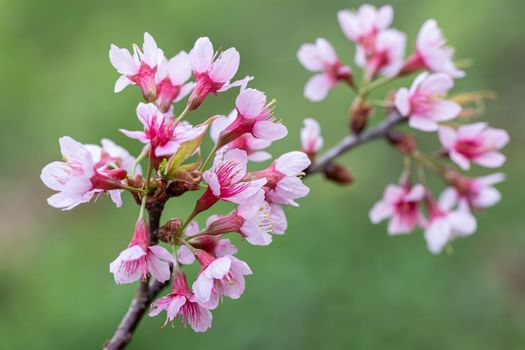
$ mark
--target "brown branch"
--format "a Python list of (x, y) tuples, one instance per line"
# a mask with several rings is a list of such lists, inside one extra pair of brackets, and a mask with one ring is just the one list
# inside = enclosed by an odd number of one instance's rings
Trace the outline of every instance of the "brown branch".
[[(169, 283), (161, 283), (154, 280), (150, 282), (144, 281), (140, 282), (139, 286), (135, 295), (131, 302), (127, 312), (126, 312), (112, 338), (105, 343), (103, 349), (106, 350), (118, 350), (123, 349), (129, 344), (136, 329), (151, 303), (156, 297)], [(150, 238), (150, 245), (158, 244), (158, 234), (162, 212), (167, 198), (162, 197), (148, 205), (148, 209)]]
[(317, 158), (306, 171), (306, 175), (311, 175), (322, 171), (333, 161), (338, 157), (356, 147), (367, 142), (387, 136), (391, 131), (395, 127), (407, 119), (403, 117), (397, 112), (393, 112), (388, 115), (387, 119), (375, 127), (358, 135), (354, 133), (343, 138), (340, 142)]
[[(156, 297), (168, 284), (155, 281), (148, 282), (141, 282), (135, 296), (112, 338), (105, 343), (103, 350), (117, 350), (124, 349), (129, 343), (139, 323), (146, 312), (149, 305)], [(306, 171), (306, 175), (310, 175), (324, 170), (327, 166), (339, 156), (362, 144), (379, 138), (386, 137), (393, 128), (405, 120), (399, 113), (395, 112), (389, 115), (387, 119), (374, 128), (359, 135), (352, 134), (345, 137), (335, 146), (320, 156)], [(157, 244), (161, 215), (166, 201), (171, 197), (180, 195), (189, 190), (195, 190), (190, 188), (179, 189), (170, 183), (166, 196), (162, 195), (152, 198), (152, 202), (148, 203), (149, 222), (150, 232), (150, 244)]]

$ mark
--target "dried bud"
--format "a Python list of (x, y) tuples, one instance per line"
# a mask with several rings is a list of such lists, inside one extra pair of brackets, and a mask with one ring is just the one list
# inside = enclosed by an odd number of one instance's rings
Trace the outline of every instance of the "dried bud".
[(348, 169), (339, 164), (331, 162), (327, 165), (324, 170), (324, 174), (326, 178), (341, 185), (348, 185), (353, 183), (354, 179)]
[(168, 221), (168, 222), (159, 229), (159, 240), (171, 244), (172, 240), (177, 234), (179, 230), (182, 226), (183, 222), (180, 218), (173, 218), (169, 220)]
[(356, 134), (359, 134), (366, 128), (369, 117), (372, 115), (373, 109), (371, 106), (365, 103), (361, 99), (356, 99), (353, 104), (351, 109), (350, 116), (350, 130)]
[(390, 132), (387, 137), (389, 142), (395, 147), (403, 154), (411, 154), (415, 150), (417, 145), (415, 136), (411, 134), (400, 133)]

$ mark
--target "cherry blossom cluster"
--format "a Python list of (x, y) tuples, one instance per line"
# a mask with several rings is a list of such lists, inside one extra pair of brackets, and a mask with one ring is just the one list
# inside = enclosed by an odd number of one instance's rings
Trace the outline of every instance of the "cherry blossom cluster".
[[(150, 317), (166, 311), (166, 323), (179, 318), (199, 333), (211, 328), (212, 312), (224, 297), (238, 299), (245, 290), (245, 277), (252, 274), (250, 267), (236, 256), (238, 248), (225, 234), (238, 232), (241, 240), (253, 245), (265, 246), (271, 243), (273, 235), (283, 235), (288, 227), (283, 207), (298, 206), (296, 200), (307, 195), (309, 190), (302, 182), (303, 171), (310, 165), (310, 158), (303, 152), (293, 151), (282, 155), (265, 166), (248, 171), (249, 164), (271, 160), (272, 155), (265, 151), (272, 143), (285, 137), (288, 129), (273, 116), (274, 101), (268, 101), (264, 93), (246, 86), (252, 77), (232, 81), (238, 70), (240, 57), (235, 47), (216, 53), (208, 37), (199, 38), (189, 53), (183, 51), (168, 59), (149, 34), (145, 32), (143, 48), (134, 45), (132, 51), (112, 45), (109, 54), (110, 61), (120, 75), (115, 85), (115, 93), (131, 85), (138, 86), (145, 101), (139, 103), (136, 109), (140, 131), (120, 130), (124, 135), (141, 143), (143, 147), (137, 157), (108, 139), (103, 139), (100, 145), (83, 144), (66, 135), (59, 140), (63, 161), (52, 162), (42, 170), (41, 178), (45, 185), (57, 193), (48, 198), (49, 205), (66, 210), (108, 194), (117, 207), (122, 206), (122, 192), (126, 191), (141, 206), (130, 243), (108, 267), (117, 284), (127, 284), (152, 279), (172, 285), (171, 293), (151, 303)], [(216, 95), (235, 87), (240, 88), (233, 111), (227, 116), (214, 116), (198, 124), (188, 122), (188, 115), (199, 108), (209, 95)], [(151, 228), (152, 212), (159, 216), (167, 200), (189, 191), (201, 192), (190, 215), (185, 218), (172, 217), (163, 225)], [(196, 218), (219, 202), (231, 203), (231, 212), (224, 214), (213, 211), (201, 229)], [(201, 145), (208, 130), (214, 145), (203, 162)], [(183, 267), (197, 262), (201, 267), (190, 285)], [(177, 104), (185, 100), (182, 112), (176, 115)], [(150, 213), (150, 225), (145, 220), (145, 211)], [(140, 165), (147, 160), (147, 171)]]
[[(476, 220), (472, 213), (498, 203), (501, 195), (494, 185), (504, 180), (504, 175), (500, 173), (474, 178), (463, 173), (470, 169), (472, 163), (485, 168), (499, 168), (505, 161), (505, 156), (498, 152), (510, 141), (507, 131), (490, 127), (487, 123), (469, 121), (479, 115), (479, 110), (468, 106), (476, 103), (480, 106), (485, 96), (481, 93), (448, 94), (454, 86), (454, 80), (466, 76), (453, 60), (454, 49), (448, 46), (436, 21), (430, 18), (421, 27), (411, 54), (406, 58), (406, 34), (391, 27), (393, 19), (393, 10), (391, 6), (376, 7), (364, 4), (357, 11), (343, 10), (338, 13), (338, 21), (345, 36), (355, 44), (355, 64), (361, 71), (359, 84), (351, 67), (342, 63), (331, 44), (325, 39), (319, 38), (313, 43), (302, 44), (298, 52), (298, 59), (306, 69), (315, 73), (307, 82), (304, 91), (304, 97), (315, 102), (325, 99), (329, 91), (340, 84), (346, 84), (354, 91), (356, 96), (350, 110), (350, 129), (359, 137), (377, 108), (386, 109), (387, 120), (397, 116), (401, 122), (406, 121), (411, 129), (427, 133), (435, 133), (441, 145), (436, 151), (426, 153), (418, 148), (415, 136), (411, 133), (391, 131), (385, 136), (405, 157), (404, 168), (399, 184), (388, 185), (381, 200), (370, 210), (370, 219), (374, 223), (389, 219), (388, 234), (393, 235), (412, 233), (416, 228), (422, 228), (429, 250), (433, 253), (439, 253), (445, 248), (450, 248), (450, 242), (456, 238), (471, 235), (476, 229)], [(323, 144), (319, 124), (312, 118), (304, 120), (304, 127), (301, 132), (302, 150), (313, 160)], [(418, 73), (409, 88), (403, 87), (391, 92), (382, 100), (371, 100), (370, 96), (377, 88), (414, 73)], [(426, 182), (425, 172), (431, 172), (444, 181), (446, 187), (437, 200)]]

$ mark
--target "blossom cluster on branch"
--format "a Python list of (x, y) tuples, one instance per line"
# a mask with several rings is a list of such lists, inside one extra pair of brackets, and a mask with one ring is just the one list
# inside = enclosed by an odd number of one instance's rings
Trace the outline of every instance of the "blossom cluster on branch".
[[(225, 235), (229, 233), (238, 233), (244, 241), (252, 245), (265, 246), (271, 243), (273, 234), (283, 235), (288, 227), (283, 206), (298, 206), (296, 200), (307, 195), (309, 191), (300, 178), (311, 162), (305, 152), (293, 151), (281, 155), (265, 168), (249, 171), (248, 164), (273, 158), (265, 149), (288, 134), (287, 129), (273, 115), (274, 101), (268, 101), (264, 93), (246, 86), (252, 77), (232, 81), (239, 67), (240, 57), (236, 49), (230, 48), (222, 52), (215, 52), (208, 37), (199, 38), (189, 53), (183, 51), (168, 59), (149, 34), (145, 32), (143, 48), (134, 45), (132, 51), (112, 45), (109, 54), (111, 63), (121, 75), (115, 85), (115, 93), (131, 85), (138, 86), (145, 101), (138, 104), (136, 113), (142, 129), (135, 131), (121, 129), (122, 134), (145, 145), (137, 158), (110, 140), (102, 139), (102, 145), (81, 144), (67, 135), (59, 140), (63, 161), (50, 163), (42, 171), (41, 178), (45, 185), (58, 192), (47, 199), (50, 206), (68, 210), (107, 193), (118, 208), (122, 203), (122, 191), (129, 191), (140, 207), (133, 234), (129, 244), (109, 266), (117, 285), (153, 279), (163, 283), (172, 282), (171, 293), (151, 303), (150, 317), (166, 311), (166, 323), (179, 318), (198, 332), (206, 331), (212, 324), (212, 312), (224, 297), (237, 299), (244, 293), (246, 276), (252, 274), (250, 267), (235, 256), (238, 249)], [(213, 116), (198, 125), (187, 120), (190, 113), (198, 109), (207, 98), (236, 87), (240, 89), (233, 111), (227, 116)], [(190, 191), (201, 191), (192, 211), (186, 218), (173, 217), (157, 227), (150, 227), (145, 219), (145, 211), (160, 217), (166, 201)], [(199, 228), (196, 218), (220, 201), (231, 203), (234, 209), (225, 215), (212, 211), (203, 228)], [(200, 270), (190, 287), (183, 266), (200, 263)], [(208, 130), (214, 145), (203, 162), (201, 145)], [(177, 103), (188, 97), (180, 115), (176, 115)], [(146, 172), (139, 164), (147, 159)]]
[[(46, 186), (57, 192), (47, 199), (52, 207), (69, 210), (107, 194), (118, 208), (122, 205), (122, 192), (127, 191), (140, 207), (133, 234), (128, 245), (108, 267), (118, 285), (139, 282), (136, 295), (112, 338), (105, 345), (104, 349), (123, 349), (130, 341), (133, 333), (148, 308), (150, 317), (166, 311), (166, 324), (178, 318), (198, 333), (211, 328), (212, 314), (224, 297), (237, 299), (244, 293), (246, 276), (253, 274), (248, 264), (236, 257), (239, 248), (225, 235), (236, 232), (248, 244), (263, 246), (270, 244), (274, 235), (284, 235), (288, 225), (283, 207), (298, 206), (296, 201), (310, 193), (302, 180), (303, 176), (322, 172), (328, 180), (341, 184), (353, 183), (353, 175), (335, 159), (360, 144), (384, 137), (403, 157), (403, 170), (398, 183), (387, 185), (382, 199), (372, 207), (369, 217), (374, 224), (388, 219), (388, 233), (394, 235), (411, 233), (422, 227), (429, 250), (433, 253), (450, 250), (453, 239), (473, 234), (477, 225), (474, 214), (497, 203), (501, 196), (494, 185), (504, 180), (502, 172), (474, 178), (466, 174), (473, 164), (487, 168), (500, 168), (506, 160), (500, 151), (509, 141), (508, 133), (482, 122), (470, 122), (483, 113), (483, 101), (492, 95), (486, 92), (448, 93), (454, 86), (454, 80), (466, 76), (460, 64), (454, 61), (454, 50), (448, 46), (436, 21), (430, 18), (421, 27), (411, 54), (406, 56), (406, 34), (391, 27), (394, 12), (391, 6), (362, 5), (357, 11), (343, 10), (337, 14), (343, 34), (355, 44), (355, 67), (342, 63), (331, 44), (323, 37), (301, 46), (297, 54), (300, 64), (315, 74), (305, 83), (304, 96), (313, 103), (324, 100), (330, 91), (340, 85), (347, 85), (355, 96), (349, 108), (349, 134), (324, 153), (320, 153), (325, 144), (319, 123), (314, 118), (307, 118), (300, 133), (301, 150), (282, 154), (265, 167), (259, 163), (273, 159), (266, 149), (274, 142), (287, 136), (288, 130), (274, 115), (275, 100), (268, 101), (264, 93), (248, 86), (253, 77), (233, 80), (240, 65), (240, 55), (234, 47), (217, 53), (208, 37), (199, 38), (189, 53), (182, 51), (168, 59), (149, 34), (145, 33), (142, 48), (136, 45), (130, 50), (111, 45), (109, 59), (120, 75), (113, 90), (118, 93), (129, 86), (137, 86), (144, 99), (136, 108), (139, 130), (120, 129), (122, 134), (141, 143), (143, 148), (136, 157), (111, 140), (103, 139), (100, 145), (83, 144), (66, 135), (59, 140), (63, 160), (50, 163), (42, 169), (41, 178)], [(232, 113), (206, 118), (197, 116), (200, 107), (210, 95), (218, 95), (230, 89), (239, 90)], [(188, 192), (200, 193), (191, 212), (185, 217), (172, 216), (164, 222), (160, 222), (166, 202)], [(381, 99), (372, 98), (377, 89), (416, 73), (411, 86), (397, 88)], [(436, 150), (422, 151), (412, 130), (424, 136), (433, 135), (440, 145)], [(433, 174), (445, 183), (440, 197), (426, 182), (427, 174)], [(373, 126), (369, 122), (378, 109), (385, 111), (385, 119)], [(207, 133), (215, 145), (207, 153), (201, 150)], [(199, 272), (188, 281), (186, 274), (192, 264), (200, 264)], [(231, 203), (230, 213), (218, 213), (217, 202)], [(170, 280), (171, 293), (154, 300)], [(396, 130), (403, 122), (409, 126), (402, 131)], [(198, 224), (205, 211), (211, 214)]]
[[(464, 171), (469, 170), (472, 163), (487, 168), (499, 168), (505, 161), (505, 156), (498, 151), (510, 141), (506, 130), (492, 128), (485, 122), (469, 123), (471, 119), (478, 116), (481, 108), (476, 109), (468, 106), (476, 103), (479, 108), (488, 94), (480, 92), (448, 95), (454, 84), (454, 80), (466, 76), (453, 60), (454, 50), (448, 46), (436, 21), (430, 18), (422, 26), (418, 34), (412, 54), (405, 58), (406, 34), (390, 27), (394, 18), (392, 6), (375, 7), (366, 3), (356, 11), (340, 10), (337, 17), (344, 35), (355, 44), (355, 64), (361, 71), (359, 84), (351, 67), (342, 63), (332, 45), (325, 38), (319, 38), (313, 43), (302, 44), (297, 54), (299, 61), (306, 69), (315, 73), (308, 81), (304, 89), (304, 96), (312, 102), (323, 101), (331, 89), (346, 83), (356, 94), (350, 109), (350, 130), (359, 138), (377, 108), (385, 109), (388, 115), (397, 114), (413, 129), (436, 135), (442, 147), (432, 152), (425, 152), (419, 149), (414, 133), (390, 130), (385, 136), (392, 145), (404, 155), (404, 169), (398, 184), (388, 185), (381, 200), (370, 210), (370, 219), (374, 223), (389, 219), (388, 233), (392, 235), (409, 234), (419, 227), (424, 228), (424, 235), (430, 252), (437, 253), (450, 246), (450, 242), (458, 237), (471, 235), (476, 229), (476, 221), (473, 212), (496, 204), (500, 199), (500, 192), (492, 186), (504, 180), (504, 175), (500, 173), (474, 178), (467, 176)], [(302, 149), (314, 161), (323, 144), (320, 127), (314, 119), (307, 118), (301, 133)], [(369, 96), (378, 88), (406, 76), (419, 72), (409, 88), (403, 87), (391, 92), (382, 100), (373, 99)], [(323, 170), (327, 177), (341, 183), (350, 178), (347, 169), (331, 161)], [(426, 172), (430, 172), (444, 181), (446, 187), (437, 200), (426, 181)], [(447, 164), (447, 159), (456, 165)]]

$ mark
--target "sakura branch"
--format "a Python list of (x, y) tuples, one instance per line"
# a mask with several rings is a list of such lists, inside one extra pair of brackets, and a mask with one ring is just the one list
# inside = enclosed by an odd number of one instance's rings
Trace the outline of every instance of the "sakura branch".
[[(440, 253), (444, 248), (452, 252), (451, 242), (456, 238), (472, 235), (476, 229), (476, 220), (473, 213), (497, 203), (501, 196), (493, 186), (504, 180), (504, 174), (498, 173), (477, 178), (469, 177), (462, 172), (470, 169), (472, 163), (487, 168), (499, 168), (505, 161), (505, 156), (498, 151), (509, 142), (508, 132), (493, 128), (484, 122), (466, 123), (479, 115), (480, 108), (471, 108), (472, 103), (482, 104), (488, 94), (476, 92), (448, 96), (448, 92), (454, 87), (454, 79), (466, 76), (453, 61), (454, 50), (447, 46), (436, 20), (428, 19), (420, 29), (412, 54), (405, 60), (406, 34), (390, 27), (393, 20), (393, 10), (391, 6), (376, 7), (364, 4), (357, 11), (343, 10), (338, 13), (338, 20), (344, 35), (355, 44), (355, 64), (361, 70), (360, 79), (356, 79), (355, 70), (340, 61), (334, 48), (326, 39), (318, 38), (314, 44), (303, 44), (298, 51), (298, 59), (305, 68), (315, 73), (308, 81), (304, 90), (304, 96), (314, 103), (325, 99), (329, 91), (341, 84), (347, 84), (356, 94), (350, 109), (350, 134), (323, 154), (318, 155), (323, 143), (319, 124), (312, 118), (306, 119), (301, 133), (302, 149), (312, 161), (307, 174), (323, 172), (327, 178), (340, 183), (349, 183), (353, 180), (347, 169), (334, 161), (337, 157), (359, 145), (383, 137), (404, 156), (404, 169), (398, 185), (388, 185), (381, 200), (370, 210), (370, 219), (374, 223), (389, 219), (388, 230), (389, 235), (408, 234), (422, 227), (428, 248), (433, 253)], [(395, 131), (396, 127), (406, 121), (410, 128), (429, 134), (434, 133), (441, 144), (441, 148), (430, 152), (419, 149), (414, 133)], [(397, 79), (420, 71), (409, 88), (403, 87), (392, 92), (380, 100), (371, 98), (378, 88), (393, 82)], [(435, 175), (444, 182), (446, 188), (437, 201), (426, 179), (428, 173)], [(368, 124), (376, 109), (385, 109), (386, 118), (375, 127), (369, 129)]]
[[(140, 142), (144, 146), (136, 157), (110, 140), (103, 139), (100, 145), (82, 144), (67, 136), (60, 138), (59, 143), (64, 161), (51, 163), (42, 170), (41, 178), (45, 185), (58, 192), (47, 199), (52, 207), (69, 210), (108, 194), (117, 207), (122, 206), (122, 192), (128, 192), (139, 207), (129, 245), (108, 265), (116, 284), (139, 283), (136, 294), (112, 338), (105, 343), (104, 349), (123, 349), (129, 343), (136, 328), (149, 307), (150, 317), (166, 312), (164, 326), (178, 318), (196, 332), (204, 332), (212, 326), (212, 313), (224, 297), (239, 299), (244, 292), (246, 280), (253, 273), (248, 264), (235, 257), (238, 248), (226, 235), (236, 232), (244, 243), (265, 247), (272, 242), (274, 234), (283, 235), (288, 227), (283, 206), (298, 206), (296, 200), (307, 195), (310, 191), (299, 178), (311, 163), (306, 153), (294, 151), (281, 155), (268, 166), (249, 170), (250, 165), (273, 158), (265, 149), (274, 142), (287, 136), (288, 131), (274, 116), (274, 101), (268, 101), (264, 93), (246, 86), (252, 77), (232, 81), (240, 64), (240, 55), (233, 47), (217, 54), (208, 38), (199, 38), (189, 54), (183, 51), (168, 59), (149, 34), (145, 33), (142, 49), (135, 45), (132, 52), (112, 45), (109, 54), (111, 63), (121, 75), (115, 85), (115, 93), (133, 84), (139, 88), (145, 101), (137, 104), (136, 112), (141, 128), (135, 131), (120, 129), (124, 135)], [(233, 110), (228, 116), (214, 115), (204, 120), (195, 113), (208, 97), (236, 87), (240, 88)], [(201, 193), (191, 212), (172, 213), (166, 223), (161, 223), (165, 202), (191, 191)], [(201, 270), (189, 283), (184, 269), (197, 261)], [(215, 145), (203, 158), (202, 142), (208, 130)], [(220, 201), (231, 204), (231, 213), (219, 213), (214, 205)], [(171, 279), (171, 293), (155, 300)], [(198, 224), (205, 212), (211, 212), (201, 230)], [(179, 104), (189, 95), (182, 109)], [(146, 172), (140, 164), (147, 161)], [(150, 224), (145, 219), (147, 210)]]
[[(196, 332), (204, 332), (212, 326), (212, 313), (225, 297), (236, 299), (241, 297), (253, 272), (247, 263), (235, 257), (239, 247), (226, 236), (236, 232), (242, 243), (263, 246), (270, 244), (275, 236), (284, 234), (288, 225), (283, 207), (298, 206), (297, 200), (309, 194), (309, 188), (302, 183), (302, 176), (323, 172), (328, 179), (341, 184), (353, 182), (350, 172), (336, 161), (337, 157), (360, 145), (376, 139), (385, 139), (404, 156), (404, 165), (399, 184), (387, 186), (383, 198), (370, 210), (370, 220), (375, 223), (389, 219), (388, 232), (393, 235), (410, 233), (422, 227), (429, 250), (436, 254), (449, 247), (455, 238), (472, 234), (477, 227), (473, 212), (497, 204), (501, 194), (492, 186), (505, 178), (499, 173), (472, 179), (463, 173), (473, 164), (490, 168), (501, 167), (506, 159), (499, 151), (509, 140), (508, 134), (483, 122), (465, 123), (480, 114), (471, 104), (481, 104), (486, 93), (448, 94), (456, 79), (465, 75), (453, 61), (453, 50), (447, 45), (435, 20), (426, 21), (419, 32), (412, 55), (405, 59), (406, 34), (390, 27), (393, 19), (393, 8), (362, 5), (357, 12), (341, 10), (338, 17), (343, 32), (356, 46), (355, 69), (342, 63), (327, 39), (318, 38), (314, 44), (303, 44), (298, 53), (299, 61), (314, 74), (305, 85), (304, 96), (314, 102), (325, 99), (330, 90), (340, 85), (347, 85), (355, 97), (350, 107), (349, 134), (325, 153), (319, 154), (324, 142), (319, 124), (309, 117), (301, 131), (301, 150), (284, 153), (264, 167), (260, 163), (273, 158), (266, 150), (273, 142), (287, 137), (288, 131), (274, 116), (275, 100), (268, 101), (264, 92), (247, 87), (252, 77), (233, 81), (240, 63), (239, 53), (233, 48), (217, 53), (208, 37), (199, 38), (189, 53), (182, 51), (168, 59), (149, 34), (145, 32), (143, 47), (134, 46), (132, 51), (112, 45), (109, 54), (110, 61), (120, 75), (115, 85), (115, 93), (131, 85), (138, 86), (144, 100), (135, 108), (140, 130), (121, 129), (122, 134), (143, 144), (136, 157), (110, 140), (102, 139), (101, 145), (83, 144), (66, 135), (58, 140), (64, 161), (49, 163), (42, 171), (41, 178), (45, 185), (57, 193), (47, 199), (52, 207), (69, 210), (108, 194), (117, 207), (122, 206), (122, 193), (127, 191), (139, 207), (128, 246), (108, 265), (116, 284), (138, 283), (137, 292), (112, 338), (105, 343), (104, 349), (124, 349), (147, 310), (152, 317), (166, 311), (164, 326), (179, 319)], [(206, 117), (198, 114), (200, 106), (211, 96), (236, 88), (240, 90), (229, 114)], [(165, 222), (161, 222), (166, 202), (189, 192), (200, 193), (191, 210), (171, 213)], [(419, 148), (414, 134), (396, 129), (405, 122), (412, 129), (437, 136), (442, 147), (431, 152)], [(410, 88), (399, 88), (380, 100), (376, 98), (377, 89), (419, 71)], [(427, 173), (442, 179), (446, 187), (438, 201), (426, 181)], [(369, 121), (377, 109), (385, 109), (386, 118), (370, 128)], [(203, 140), (208, 132), (215, 145), (208, 151), (203, 151)], [(232, 207), (230, 213), (218, 213), (217, 202), (226, 202)], [(199, 263), (199, 272), (192, 277), (187, 266)], [(168, 284), (172, 291), (157, 299)]]

